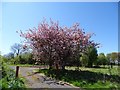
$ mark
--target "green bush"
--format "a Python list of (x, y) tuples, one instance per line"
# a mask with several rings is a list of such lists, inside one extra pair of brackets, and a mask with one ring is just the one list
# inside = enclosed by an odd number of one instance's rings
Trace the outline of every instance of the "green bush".
[(25, 89), (25, 86), (22, 78), (16, 78), (15, 76), (15, 72), (7, 66), (7, 65), (4, 61), (3, 59), (1, 65), (2, 63), (2, 79), (0, 79), (0, 87), (3, 89), (9, 88), (13, 89), (11, 88), (15, 89), (13, 88), (17, 89), (22, 88), (19, 90), (24, 89)]

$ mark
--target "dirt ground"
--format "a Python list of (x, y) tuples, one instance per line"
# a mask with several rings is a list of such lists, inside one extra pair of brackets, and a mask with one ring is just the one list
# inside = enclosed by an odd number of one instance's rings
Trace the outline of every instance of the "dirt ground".
[[(26, 80), (25, 85), (26, 83), (27, 88), (66, 88), (70, 89), (70, 88), (74, 90), (75, 88), (79, 90), (81, 90), (77, 88), (79, 87), (75, 87), (67, 83), (59, 81), (60, 80), (56, 80), (45, 76), (45, 75), (38, 73), (33, 72), (34, 68), (35, 69), (39, 67), (20, 67), (19, 70), (19, 76), (21, 76), (25, 78)], [(17, 68), (15, 66), (11, 66), (12, 70), (13, 69)]]

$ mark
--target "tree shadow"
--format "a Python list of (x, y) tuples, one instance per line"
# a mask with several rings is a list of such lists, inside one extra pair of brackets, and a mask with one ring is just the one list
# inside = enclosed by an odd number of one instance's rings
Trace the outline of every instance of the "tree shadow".
[(78, 82), (82, 81), (86, 81), (87, 83), (91, 83), (91, 84), (96, 83), (98, 83), (96, 82), (100, 80), (101, 81), (108, 81), (113, 82), (120, 83), (120, 76), (116, 75), (110, 75), (99, 73), (87, 71), (83, 71), (73, 70), (53, 70), (43, 69), (39, 72), (44, 72), (45, 74), (46, 75), (51, 77), (54, 78), (61, 80), (68, 81), (66, 82), (70, 82), (74, 81), (72, 82), (77, 81)]

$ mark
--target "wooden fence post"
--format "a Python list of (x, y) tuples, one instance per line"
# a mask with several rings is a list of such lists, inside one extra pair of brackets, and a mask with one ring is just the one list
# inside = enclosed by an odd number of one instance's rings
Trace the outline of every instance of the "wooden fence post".
[(16, 78), (18, 78), (19, 66), (16, 66)]

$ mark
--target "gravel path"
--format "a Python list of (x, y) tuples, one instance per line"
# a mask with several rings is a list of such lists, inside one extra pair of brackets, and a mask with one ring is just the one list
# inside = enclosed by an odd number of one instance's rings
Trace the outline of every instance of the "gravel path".
[[(19, 74), (21, 74), (23, 78), (24, 76), (26, 78), (26, 82), (25, 82), (28, 88), (73, 88), (74, 89), (75, 88), (79, 90), (81, 90), (79, 88), (75, 87), (63, 82), (55, 80), (51, 78), (47, 77), (46, 76), (39, 73), (34, 73), (33, 70), (37, 68), (29, 67), (20, 67), (19, 70)], [(11, 66), (12, 69), (15, 69), (15, 66)]]

